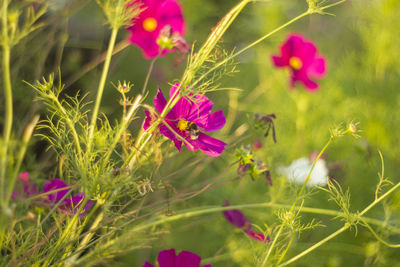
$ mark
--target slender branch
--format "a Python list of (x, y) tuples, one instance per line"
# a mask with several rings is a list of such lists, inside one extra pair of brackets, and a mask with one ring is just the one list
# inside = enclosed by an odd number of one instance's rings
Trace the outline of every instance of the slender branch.
[[(0, 180), (1, 186), (0, 188), (1, 192), (4, 192), (4, 181), (6, 177), (7, 154), (8, 150), (11, 132), (12, 127), (13, 115), (13, 107), (12, 90), (10, 70), (10, 47), (8, 35), (8, 0), (3, 0), (2, 11), (1, 15), (2, 23), (2, 38), (1, 42), (2, 46), (2, 62), (3, 82), (5, 101), (5, 118), (3, 132), (3, 140), (1, 152)], [(1, 198), (1, 202), (4, 200)]]
[(51, 263), (54, 256), (57, 252), (59, 248), (66, 238), (70, 233), (77, 220), (88, 200), (88, 197), (85, 197), (81, 204), (79, 208), (63, 232), (61, 236), (58, 240), (56, 244), (51, 251), (49, 255), (43, 265), (43, 267), (47, 267)]
[(154, 65), (154, 64), (156, 61), (158, 57), (154, 57), (156, 58), (152, 59), (150, 64), (148, 72), (146, 76), (142, 91), (142, 95), (144, 95), (147, 88), (148, 82), (152, 72)]
[(375, 200), (358, 215), (361, 216), (363, 215), (371, 209), (377, 204), (389, 195), (398, 188), (400, 187), (400, 182), (398, 183), (390, 189), (384, 194), (377, 199)]
[(345, 224), (345, 226), (344, 226), (327, 237), (323, 239), (309, 248), (305, 250), (301, 253), (292, 258), (285, 262), (279, 265), (278, 267), (280, 267), (288, 265), (294, 262), (300, 258), (306, 255), (314, 250), (327, 242), (340, 234), (350, 228), (350, 224)]
[(400, 248), (400, 244), (392, 244), (387, 242), (380, 237), (375, 231), (364, 219), (360, 218), (360, 219), (363, 223), (363, 224), (374, 236), (377, 240), (386, 246), (393, 248)]
[(87, 151), (90, 152), (92, 143), (93, 143), (93, 136), (96, 125), (97, 118), (101, 101), (104, 89), (107, 76), (111, 60), (115, 43), (118, 31), (118, 28), (113, 28), (112, 31), (109, 44), (105, 61), (102, 73), (97, 92), (96, 100), (92, 115), (91, 122), (89, 127), (88, 144)]
[[(96, 67), (100, 64), (106, 59), (107, 55), (107, 51), (102, 54), (90, 62), (83, 66), (81, 70), (72, 76), (66, 83), (65, 88), (69, 87), (78, 80), (84, 75)], [(114, 55), (122, 51), (130, 45), (129, 41), (125, 40), (124, 40), (115, 45), (114, 51), (113, 49), (112, 55)]]
[[(332, 136), (320, 152), (317, 157), (314, 161), (306, 179), (305, 180), (302, 187), (298, 193), (295, 200), (292, 205), (288, 213), (292, 213), (293, 211), (296, 207), (296, 205), (302, 194), (305, 189), (306, 186), (310, 179), (313, 170), (316, 164), (316, 163), (322, 155), (333, 140)], [(266, 256), (265, 256), (261, 266), (266, 266), (268, 259), (271, 254), (271, 253), (275, 246), (277, 239), (279, 238), (285, 224), (281, 224), (280, 228), (279, 228), (278, 232), (273, 241), (267, 252)], [(287, 248), (281, 257), (283, 258), (288, 250), (288, 248)], [(291, 243), (289, 243), (288, 246), (289, 247)]]
[(287, 246), (284, 251), (275, 265), (275, 267), (279, 266), (279, 265), (284, 258), (284, 257), (289, 249), (294, 239), (295, 233), (292, 229), (292, 231), (293, 231), (289, 242)]
[(133, 103), (128, 111), (127, 115), (123, 118), (122, 122), (118, 131), (114, 138), (114, 140), (104, 157), (103, 163), (107, 163), (115, 147), (118, 143), (121, 137), (127, 128), (129, 123), (131, 120), (136, 111), (139, 106), (140, 102), (142, 99), (142, 95), (138, 95), (135, 99)]

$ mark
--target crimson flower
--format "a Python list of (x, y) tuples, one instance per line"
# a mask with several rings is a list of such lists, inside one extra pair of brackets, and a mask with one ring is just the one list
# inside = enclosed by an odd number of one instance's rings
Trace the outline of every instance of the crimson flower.
[[(155, 266), (163, 267), (200, 267), (201, 257), (194, 253), (187, 251), (182, 251), (177, 255), (176, 256), (175, 249), (170, 249), (168, 250), (164, 250), (159, 252), (157, 259), (158, 263), (159, 264)], [(150, 264), (149, 262), (145, 262), (145, 264), (141, 267), (154, 267), (154, 265)], [(210, 266), (212, 265), (208, 264), (203, 266), (201, 267), (212, 267)]]
[(309, 78), (322, 78), (326, 72), (326, 63), (325, 58), (317, 54), (317, 47), (310, 41), (300, 35), (292, 34), (287, 37), (286, 42), (281, 45), (280, 49), (281, 55), (279, 56), (272, 56), (272, 60), (275, 66), (279, 68), (283, 68), (288, 67), (291, 71), (291, 86), (294, 87), (295, 83), (299, 82), (303, 83), (307, 90), (313, 91), (318, 89), (318, 84)]
[[(59, 179), (54, 179), (49, 181), (44, 184), (43, 189), (44, 193), (50, 193), (47, 196), (47, 201), (51, 205), (55, 205), (64, 198), (64, 197), (70, 190), (67, 185), (63, 180)], [(81, 192), (74, 195), (63, 200), (59, 207), (60, 210), (65, 213), (71, 215), (75, 214), (78, 210), (85, 197), (84, 193)], [(86, 211), (90, 210), (92, 206), (92, 201), (88, 200), (86, 203), (79, 216), (80, 217), (84, 216)]]
[[(182, 142), (190, 151), (199, 150), (210, 156), (215, 157), (219, 156), (225, 148), (226, 143), (207, 135), (203, 132), (212, 132), (221, 129), (226, 123), (222, 110), (211, 113), (213, 102), (203, 95), (194, 95), (191, 93), (185, 97), (181, 97), (172, 109), (168, 113), (158, 127), (161, 134), (173, 141), (177, 149), (181, 151)], [(158, 88), (158, 92), (154, 100), (154, 106), (159, 113), (162, 113), (167, 103), (162, 91)], [(153, 119), (149, 111), (145, 111), (146, 117), (144, 125), (144, 129), (148, 129), (152, 123)], [(170, 90), (169, 94), (170, 98), (178, 96), (179, 84), (175, 84)]]
[(174, 39), (178, 40), (185, 32), (185, 22), (182, 13), (181, 5), (175, 0), (135, 0), (131, 3), (142, 3), (142, 7), (144, 9), (135, 20), (133, 26), (129, 26), (127, 30), (131, 32), (129, 39), (130, 42), (140, 47), (143, 51), (145, 58), (153, 58), (158, 56), (162, 56), (175, 51), (173, 43), (171, 47), (164, 45), (161, 49), (160, 44), (166, 41), (161, 38), (160, 33), (164, 32), (167, 30)]
[[(255, 240), (262, 242), (266, 241), (269, 242), (269, 236), (265, 237), (266, 236), (261, 233), (257, 233), (259, 232), (252, 231), (252, 226), (251, 222), (247, 219), (241, 211), (236, 209), (231, 209), (233, 210), (227, 210), (223, 211), (223, 215), (227, 220), (230, 223), (234, 226), (241, 229), (250, 237)], [(228, 201), (225, 201), (224, 206), (228, 206), (230, 205)]]

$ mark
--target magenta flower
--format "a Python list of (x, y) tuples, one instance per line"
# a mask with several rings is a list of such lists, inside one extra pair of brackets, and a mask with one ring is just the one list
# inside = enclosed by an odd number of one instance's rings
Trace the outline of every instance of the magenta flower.
[[(191, 92), (188, 96), (180, 98), (179, 100), (166, 116), (163, 122), (158, 126), (160, 133), (174, 142), (176, 148), (181, 151), (182, 141), (190, 151), (199, 150), (210, 156), (215, 157), (219, 156), (225, 148), (226, 143), (207, 135), (203, 132), (212, 132), (221, 129), (225, 124), (225, 118), (221, 110), (211, 113), (213, 102), (203, 95), (194, 95)], [(158, 92), (154, 100), (154, 106), (159, 113), (162, 113), (167, 103), (162, 91), (158, 88)], [(152, 117), (149, 111), (145, 111), (146, 115), (146, 119), (144, 125), (144, 129), (148, 129), (152, 122)], [(180, 84), (176, 84), (170, 88), (169, 97), (178, 96), (179, 92), (176, 92)]]
[(39, 192), (37, 188), (33, 182), (29, 179), (29, 173), (27, 172), (23, 172), (25, 173), (20, 173), (18, 176), (17, 184), (17, 188), (13, 193), (12, 191), (11, 199), (14, 200), (18, 198), (28, 198), (35, 195), (39, 194)]
[[(201, 257), (194, 253), (187, 251), (182, 251), (177, 255), (176, 256), (175, 249), (171, 249), (167, 250), (164, 250), (160, 252), (159, 252), (157, 260), (159, 264), (155, 266), (163, 267), (200, 267)], [(145, 264), (141, 267), (154, 267), (154, 265), (150, 264), (149, 262), (145, 262)], [(212, 267), (210, 266), (212, 265), (208, 264), (203, 266), (204, 267)]]
[(172, 36), (176, 38), (185, 34), (185, 22), (182, 13), (182, 9), (177, 0), (135, 0), (131, 3), (142, 3), (142, 8), (145, 8), (134, 21), (134, 25), (127, 29), (132, 33), (128, 40), (132, 43), (140, 47), (143, 51), (145, 58), (153, 58), (159, 56), (157, 55), (163, 56), (176, 50), (172, 47), (163, 46), (162, 49), (159, 44), (163, 42), (160, 38), (160, 33), (167, 30), (170, 34)]
[(318, 89), (318, 84), (310, 79), (310, 77), (315, 78), (322, 78), (326, 72), (326, 63), (325, 58), (317, 54), (317, 47), (311, 42), (300, 35), (290, 34), (285, 43), (280, 47), (281, 55), (279, 56), (272, 56), (272, 61), (276, 67), (288, 67), (291, 71), (291, 85), (293, 88), (296, 82), (302, 82), (308, 91), (313, 91)]
[[(234, 226), (241, 229), (251, 238), (258, 241), (262, 242), (267, 241), (265, 242), (269, 242), (269, 236), (265, 237), (262, 233), (257, 233), (259, 232), (252, 231), (252, 226), (251, 222), (247, 219), (241, 211), (236, 209), (231, 209), (233, 210), (227, 210), (223, 211), (223, 214), (226, 219)], [(228, 201), (225, 201), (224, 206), (226, 207), (230, 205)]]
[[(43, 189), (44, 193), (50, 193), (47, 196), (47, 201), (51, 205), (55, 205), (64, 198), (66, 194), (70, 191), (67, 184), (61, 179), (54, 179), (45, 183)], [(77, 194), (63, 200), (59, 207), (60, 210), (65, 213), (71, 215), (75, 214), (79, 208), (85, 197), (84, 193), (81, 192)], [(86, 203), (79, 216), (80, 217), (84, 216), (86, 211), (90, 210), (92, 206), (92, 201), (88, 200)]]

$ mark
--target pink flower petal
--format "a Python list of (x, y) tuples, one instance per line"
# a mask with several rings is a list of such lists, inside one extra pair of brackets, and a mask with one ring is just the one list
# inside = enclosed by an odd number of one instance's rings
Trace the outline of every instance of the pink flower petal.
[[(70, 215), (74, 215), (77, 212), (85, 198), (85, 194), (81, 192), (64, 200), (62, 204), (60, 206), (60, 210), (65, 213)], [(80, 214), (79, 213), (79, 217), (83, 217), (88, 210), (90, 210), (93, 204), (91, 200), (88, 200), (85, 205)]]
[(197, 95), (199, 96), (194, 97), (188, 116), (188, 120), (193, 121), (194, 119), (199, 117), (210, 113), (213, 107), (213, 102), (209, 100), (206, 96), (201, 95), (203, 96)]
[(185, 33), (186, 28), (184, 19), (182, 13), (182, 9), (178, 2), (174, 0), (166, 0), (161, 4), (159, 8), (159, 12), (157, 17), (159, 22), (162, 26), (169, 25), (172, 27), (172, 33), (179, 33), (180, 35), (184, 35)]
[(282, 57), (274, 56), (271, 57), (271, 58), (273, 62), (276, 67), (284, 67), (289, 65), (289, 61), (288, 57), (287, 59)]
[[(233, 210), (227, 210), (223, 211), (223, 214), (227, 221), (230, 223), (234, 226), (240, 228), (249, 228), (247, 229), (248, 231), (251, 227), (251, 225), (250, 223), (241, 211), (236, 209), (231, 209)], [(224, 206), (228, 206), (230, 205), (228, 201), (225, 201)]]
[(43, 190), (45, 193), (54, 191), (54, 192), (47, 195), (48, 200), (51, 202), (57, 203), (58, 202), (68, 193), (70, 189), (60, 190), (60, 189), (68, 187), (68, 186), (63, 180), (59, 179), (54, 179), (45, 183), (43, 187)]
[(250, 231), (249, 231), (245, 233), (253, 239), (258, 241), (263, 242), (265, 241), (265, 236), (261, 233)]
[(144, 112), (146, 116), (145, 121), (143, 127), (146, 131), (149, 128), (152, 123), (152, 119), (149, 111), (147, 110), (144, 111)]
[(208, 132), (211, 132), (219, 130), (225, 125), (226, 121), (225, 117), (222, 110), (219, 110), (215, 112), (209, 114), (208, 118), (208, 122), (206, 128), (204, 129)]
[(18, 177), (18, 178), (22, 180), (26, 183), (29, 182), (29, 173), (27, 172), (23, 172), (25, 173), (20, 173)]
[[(159, 128), (161, 134), (162, 134), (169, 139), (173, 141), (175, 146), (178, 150), (179, 151), (181, 151), (182, 141), (171, 131), (164, 125), (160, 125)], [(174, 126), (170, 124), (168, 125), (177, 133), (181, 132)]]
[(158, 262), (160, 267), (176, 267), (176, 254), (174, 249), (170, 249), (168, 250), (164, 250), (158, 253)]
[(154, 99), (154, 105), (158, 112), (161, 113), (162, 113), (167, 103), (165, 97), (160, 88), (158, 88), (157, 94), (155, 98)]
[(325, 58), (321, 57), (317, 58), (316, 58), (312, 64), (308, 69), (309, 75), (316, 78), (320, 78), (324, 76), (326, 72), (326, 62)]
[[(187, 139), (194, 147), (198, 147), (202, 152), (210, 156), (214, 157), (218, 157), (224, 150), (226, 145), (227, 144), (219, 140), (209, 136), (201, 132), (200, 132), (197, 140), (193, 140)], [(188, 149), (190, 149), (187, 145)]]
[(153, 267), (155, 266), (146, 261), (142, 267)]
[(187, 251), (181, 251), (178, 255), (176, 259), (176, 267), (200, 267), (201, 257), (194, 253)]

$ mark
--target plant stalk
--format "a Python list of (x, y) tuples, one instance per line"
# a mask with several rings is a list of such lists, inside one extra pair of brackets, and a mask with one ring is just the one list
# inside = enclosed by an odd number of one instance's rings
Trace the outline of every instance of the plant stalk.
[(94, 131), (96, 127), (96, 123), (100, 105), (104, 89), (107, 76), (109, 69), (110, 64), (117, 35), (118, 31), (118, 28), (113, 27), (112, 31), (107, 52), (106, 57), (104, 64), (102, 73), (98, 88), (97, 93), (95, 104), (92, 115), (91, 122), (89, 128), (88, 142), (88, 146), (87, 149), (89, 155), (93, 141), (93, 139)]
[[(1, 186), (0, 189), (3, 194), (4, 191), (4, 185), (6, 178), (7, 160), (7, 156), (9, 145), (12, 127), (13, 117), (13, 107), (12, 90), (10, 70), (10, 47), (8, 33), (8, 0), (3, 0), (1, 19), (2, 19), (2, 58), (3, 85), (4, 89), (5, 105), (5, 118), (3, 132), (3, 140), (1, 152), (0, 179)], [(4, 198), (0, 198), (2, 203)]]

